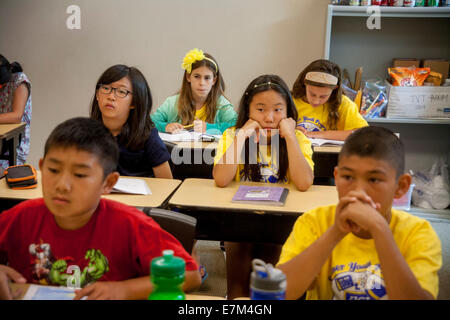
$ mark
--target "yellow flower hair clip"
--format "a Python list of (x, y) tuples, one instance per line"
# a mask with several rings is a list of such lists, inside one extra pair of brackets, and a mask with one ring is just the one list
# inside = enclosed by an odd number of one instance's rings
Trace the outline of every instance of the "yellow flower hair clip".
[(197, 61), (207, 60), (213, 64), (215, 68), (215, 74), (219, 73), (218, 72), (218, 68), (217, 63), (213, 60), (205, 56), (202, 50), (196, 48), (191, 50), (185, 55), (185, 56), (183, 60), (182, 67), (189, 75), (192, 71), (192, 64), (196, 62)]
[(182, 67), (184, 69), (190, 74), (192, 70), (192, 65), (194, 62), (203, 60), (205, 57), (203, 51), (196, 48), (191, 50), (185, 55), (185, 56), (183, 60)]

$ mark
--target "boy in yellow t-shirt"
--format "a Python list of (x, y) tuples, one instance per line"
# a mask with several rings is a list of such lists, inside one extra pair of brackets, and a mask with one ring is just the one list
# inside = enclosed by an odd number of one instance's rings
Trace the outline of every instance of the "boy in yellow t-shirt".
[(339, 197), (339, 204), (317, 208), (305, 213), (297, 219), (292, 231), (283, 247), (278, 266), (287, 276), (287, 298), (294, 299), (301, 297), (306, 291), (306, 299), (436, 299), (438, 292), (438, 271), (442, 264), (441, 248), (440, 241), (429, 222), (402, 211), (392, 209), (393, 199), (400, 197), (408, 191), (412, 176), (404, 173), (404, 151), (402, 142), (389, 130), (378, 127), (365, 127), (354, 132), (346, 141), (339, 156), (338, 165), (335, 170), (336, 185)]
[(338, 140), (345, 140), (354, 130), (369, 125), (359, 112), (357, 105), (342, 93), (341, 84), (341, 71), (338, 65), (328, 60), (321, 59), (313, 62), (304, 69), (300, 74), (293, 85), (292, 94), (298, 113), (297, 129), (302, 131), (307, 136), (311, 138), (316, 138)]

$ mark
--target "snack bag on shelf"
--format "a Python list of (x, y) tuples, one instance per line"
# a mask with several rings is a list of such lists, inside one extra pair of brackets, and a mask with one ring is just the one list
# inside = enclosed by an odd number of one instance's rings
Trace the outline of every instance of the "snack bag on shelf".
[(412, 87), (418, 86), (422, 86), (425, 80), (430, 73), (430, 68), (401, 67), (396, 67), (394, 68), (388, 68), (388, 74), (392, 77), (393, 81), (393, 86)]
[(425, 80), (424, 85), (436, 86), (440, 86), (440, 85), (442, 81), (442, 74), (440, 73), (431, 71), (429, 75)]

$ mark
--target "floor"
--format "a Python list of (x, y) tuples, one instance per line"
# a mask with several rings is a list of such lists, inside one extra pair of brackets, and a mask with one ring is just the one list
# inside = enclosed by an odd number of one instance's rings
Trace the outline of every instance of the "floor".
[(193, 294), (226, 297), (227, 286), (226, 281), (225, 253), (221, 250), (219, 241), (212, 241), (198, 240), (196, 244), (197, 251), (200, 258), (200, 263), (205, 266), (208, 276), (197, 291), (193, 292)]

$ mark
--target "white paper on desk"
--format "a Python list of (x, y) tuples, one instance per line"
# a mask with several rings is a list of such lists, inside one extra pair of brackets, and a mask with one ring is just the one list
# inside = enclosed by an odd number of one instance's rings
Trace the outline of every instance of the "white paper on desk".
[(114, 193), (123, 193), (134, 194), (147, 195), (152, 194), (152, 193), (145, 180), (141, 179), (135, 179), (119, 177), (118, 181), (117, 182), (114, 186), (111, 192)]
[(313, 138), (309, 138), (310, 141), (313, 146), (333, 145), (343, 145), (344, 143), (344, 141), (336, 140), (325, 139)]
[[(212, 135), (201, 133), (190, 131), (183, 130), (178, 133), (172, 134), (159, 132), (159, 136), (163, 141), (172, 142), (194, 141), (211, 140), (213, 139), (218, 141), (221, 137), (221, 135)], [(205, 139), (202, 138), (205, 137)]]
[(72, 300), (75, 296), (75, 289), (61, 286), (61, 287), (35, 285), (31, 284), (28, 289), (22, 300)]
[(160, 138), (164, 141), (172, 142), (193, 141), (198, 141), (200, 138), (200, 133), (193, 132), (191, 131), (186, 131), (184, 130), (174, 134), (166, 133), (159, 133)]

